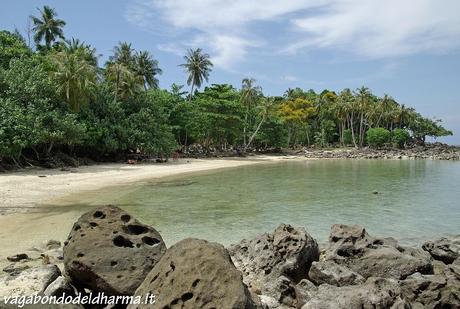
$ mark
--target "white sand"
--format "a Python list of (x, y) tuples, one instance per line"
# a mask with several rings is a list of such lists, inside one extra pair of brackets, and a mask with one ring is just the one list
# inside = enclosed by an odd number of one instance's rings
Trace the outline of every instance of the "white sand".
[(81, 215), (76, 211), (66, 211), (62, 213), (46, 213), (42, 207), (47, 204), (52, 205), (68, 204), (67, 195), (83, 199), (96, 194), (98, 190), (108, 187), (127, 184), (145, 180), (232, 167), (254, 164), (266, 163), (298, 158), (293, 156), (257, 156), (252, 158), (212, 159), (181, 159), (180, 161), (163, 164), (140, 164), (136, 165), (116, 164), (105, 164), (75, 168), (68, 171), (38, 169), (26, 170), (0, 175), (0, 267), (6, 256), (18, 253), (44, 241), (51, 239), (64, 240), (73, 223)]

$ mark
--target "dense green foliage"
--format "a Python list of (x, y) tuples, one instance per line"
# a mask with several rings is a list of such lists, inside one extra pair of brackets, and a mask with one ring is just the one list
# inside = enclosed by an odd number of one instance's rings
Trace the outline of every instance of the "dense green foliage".
[(390, 141), (390, 135), (391, 135), (390, 131), (384, 128), (371, 128), (366, 132), (367, 142), (370, 147), (381, 147), (383, 146)]
[(404, 148), (407, 143), (409, 140), (410, 136), (409, 132), (405, 129), (398, 128), (392, 131), (392, 142), (399, 148)]
[(74, 156), (84, 156), (99, 160), (121, 158), (133, 153), (165, 157), (176, 151), (185, 151), (190, 144), (199, 144), (205, 149), (233, 150), (266, 149), (284, 147), (314, 146), (321, 147), (334, 145), (362, 147), (368, 145), (378, 147), (391, 142), (402, 148), (411, 142), (423, 143), (428, 135), (435, 137), (453, 134), (441, 126), (440, 121), (423, 117), (412, 108), (399, 104), (389, 96), (377, 97), (364, 87), (352, 91), (347, 88), (338, 93), (328, 90), (317, 93), (313, 90), (289, 89), (282, 96), (266, 97), (254, 79), (244, 78), (240, 90), (229, 84), (211, 84), (201, 91), (197, 91), (209, 78), (212, 68), (211, 57), (200, 49), (189, 50), (182, 65), (187, 73), (186, 83), (192, 87), (188, 94), (181, 85), (173, 84), (170, 90), (158, 89), (158, 77), (162, 72), (157, 61), (148, 51), (137, 51), (128, 43), (124, 42), (115, 47), (108, 61), (100, 68), (96, 50), (78, 39), (64, 40), (64, 21), (56, 19), (57, 14), (53, 9), (46, 7), (40, 10), (40, 17), (32, 17), (34, 27), (35, 51), (29, 48), (19, 34), (0, 31), (0, 164), (11, 163), (18, 165), (44, 161), (59, 153)]

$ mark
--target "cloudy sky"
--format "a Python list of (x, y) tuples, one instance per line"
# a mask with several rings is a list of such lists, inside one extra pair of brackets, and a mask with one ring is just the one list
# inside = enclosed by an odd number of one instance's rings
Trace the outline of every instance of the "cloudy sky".
[(0, 14), (0, 28), (5, 29), (18, 29), (23, 32), (27, 27), (27, 16), (38, 13), (36, 8), (46, 4), (55, 8), (61, 18), (67, 21), (65, 32), (67, 37), (78, 37), (97, 48), (103, 62), (109, 56), (114, 45), (119, 41), (132, 42), (134, 48), (149, 50), (159, 61), (164, 73), (160, 78), (161, 86), (167, 88), (174, 82), (184, 84), (186, 76), (178, 66), (187, 49), (200, 47), (210, 54), (215, 65), (210, 82), (215, 83), (228, 82), (239, 88), (242, 77), (255, 77), (268, 95), (281, 95), (289, 86), (320, 91), (325, 88), (337, 90), (347, 87), (354, 89), (363, 85), (368, 86), (378, 95), (388, 93), (400, 102), (414, 107), (427, 116), (442, 118), (446, 126), (459, 135), (442, 140), (460, 145), (460, 106), (459, 101), (460, 69), (460, 0), (386, 0), (232, 0), (144, 0), (52, 1), (32, 0), (4, 2)]

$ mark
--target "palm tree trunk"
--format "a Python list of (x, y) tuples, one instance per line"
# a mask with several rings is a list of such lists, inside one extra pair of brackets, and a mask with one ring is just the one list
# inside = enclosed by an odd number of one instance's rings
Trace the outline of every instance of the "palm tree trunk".
[(192, 84), (189, 97), (189, 101), (190, 103), (192, 98), (193, 92), (193, 91), (195, 83), (194, 78), (192, 80)]
[(357, 148), (357, 144), (355, 138), (354, 130), (353, 121), (353, 113), (351, 113), (350, 122), (350, 126), (352, 138), (353, 143), (355, 148)]
[(266, 118), (267, 117), (262, 117), (262, 118), (256, 129), (251, 136), (249, 140), (247, 145), (245, 145), (244, 150), (245, 153), (247, 149), (250, 145), (257, 134)]

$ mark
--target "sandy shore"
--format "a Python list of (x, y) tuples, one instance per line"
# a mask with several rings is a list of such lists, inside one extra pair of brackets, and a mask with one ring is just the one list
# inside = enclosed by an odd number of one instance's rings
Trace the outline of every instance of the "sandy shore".
[(62, 196), (96, 190), (106, 187), (131, 183), (147, 179), (152, 179), (224, 168), (236, 167), (245, 165), (272, 162), (295, 158), (291, 156), (257, 156), (248, 158), (210, 159), (182, 159), (176, 162), (129, 165), (125, 164), (104, 164), (74, 168), (69, 171), (62, 171), (58, 169), (34, 169), (4, 174), (0, 174), (0, 213), (13, 213), (25, 211), (36, 206), (51, 203), (55, 204)]
[[(80, 211), (74, 211), (68, 202), (75, 199), (82, 201), (89, 200), (102, 189), (115, 186), (138, 182), (144, 180), (155, 179), (172, 176), (178, 176), (189, 173), (198, 173), (218, 169), (273, 162), (298, 158), (293, 156), (257, 156), (248, 158), (204, 159), (185, 159), (164, 164), (140, 164), (136, 165), (116, 164), (105, 164), (75, 168), (69, 171), (38, 169), (26, 170), (4, 174), (0, 174), (0, 267), (4, 266), (5, 257), (20, 252), (49, 239), (56, 239), (62, 241), (68, 233), (73, 222), (81, 215)], [(66, 211), (56, 211), (56, 207), (62, 204)]]

